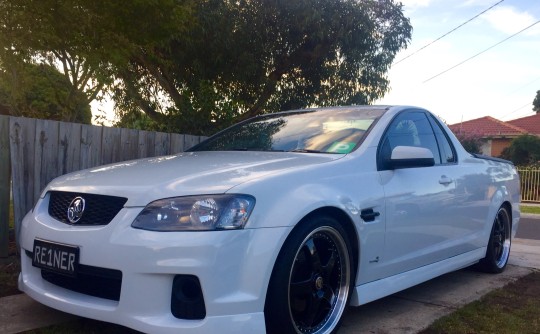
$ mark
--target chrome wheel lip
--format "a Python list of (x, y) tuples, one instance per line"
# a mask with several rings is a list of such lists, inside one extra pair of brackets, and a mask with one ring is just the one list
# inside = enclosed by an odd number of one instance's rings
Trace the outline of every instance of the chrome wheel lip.
[[(314, 334), (320, 334), (331, 333), (337, 325), (347, 305), (350, 287), (350, 277), (351, 267), (347, 245), (340, 233), (335, 229), (329, 226), (322, 226), (310, 232), (302, 242), (296, 253), (289, 273), (288, 286), (288, 301), (289, 315), (295, 330), (299, 334), (303, 334), (307, 333)], [(290, 299), (291, 295), (291, 282), (293, 277), (294, 265), (300, 253), (308, 241), (319, 233), (326, 233), (331, 239), (337, 248), (338, 254), (341, 258), (340, 263), (342, 273), (339, 285), (339, 290), (331, 309), (320, 326), (303, 331), (298, 326), (293, 315)]]
[(508, 260), (510, 252), (511, 242), (511, 233), (510, 218), (506, 210), (500, 209), (497, 214), (494, 227), (492, 233), (492, 238), (498, 238), (501, 245), (501, 249), (495, 254), (495, 263), (498, 268), (503, 268), (506, 264)]

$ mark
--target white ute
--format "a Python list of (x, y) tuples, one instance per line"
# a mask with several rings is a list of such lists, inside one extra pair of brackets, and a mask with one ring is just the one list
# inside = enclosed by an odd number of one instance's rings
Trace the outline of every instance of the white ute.
[(121, 324), (147, 333), (335, 333), (346, 306), (361, 305), (444, 274), (471, 265), (495, 274), (506, 269), (511, 243), (519, 223), (519, 176), (511, 162), (467, 153), (449, 129), (432, 113), (416, 107), (356, 106), (292, 111), (259, 116), (236, 125), (213, 136), (187, 152), (176, 155), (124, 162), (72, 173), (53, 180), (43, 192), (34, 209), (23, 219), (21, 239), (22, 265), (19, 288), (34, 299), (53, 308), (81, 316)]

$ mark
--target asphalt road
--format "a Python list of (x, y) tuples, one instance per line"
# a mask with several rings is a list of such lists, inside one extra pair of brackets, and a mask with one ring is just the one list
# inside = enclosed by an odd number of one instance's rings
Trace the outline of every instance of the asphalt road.
[(531, 239), (536, 240), (540, 240), (540, 214), (537, 218), (521, 217), (516, 235), (516, 238)]

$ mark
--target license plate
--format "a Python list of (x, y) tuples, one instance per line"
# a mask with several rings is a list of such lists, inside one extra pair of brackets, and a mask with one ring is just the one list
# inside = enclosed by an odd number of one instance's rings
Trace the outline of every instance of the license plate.
[(47, 241), (35, 238), (33, 248), (33, 254), (32, 265), (39, 268), (66, 275), (71, 276), (76, 276), (79, 259), (79, 247), (70, 245)]

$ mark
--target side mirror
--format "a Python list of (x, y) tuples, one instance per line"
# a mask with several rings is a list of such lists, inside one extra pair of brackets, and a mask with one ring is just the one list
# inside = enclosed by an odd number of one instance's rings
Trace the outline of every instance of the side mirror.
[(387, 166), (391, 169), (411, 168), (418, 167), (426, 167), (433, 166), (435, 163), (433, 153), (429, 149), (421, 147), (405, 146), (396, 146), (392, 151), (390, 159), (388, 162)]

